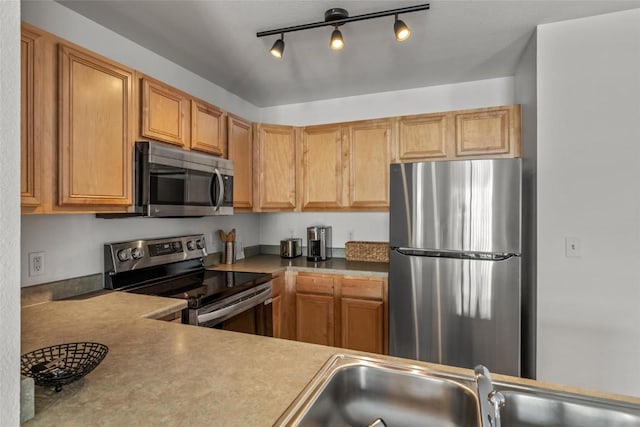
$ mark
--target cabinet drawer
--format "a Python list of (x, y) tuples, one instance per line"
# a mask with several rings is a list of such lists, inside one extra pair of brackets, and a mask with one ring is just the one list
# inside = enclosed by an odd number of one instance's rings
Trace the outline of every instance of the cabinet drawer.
[(378, 279), (354, 278), (345, 278), (342, 279), (342, 284), (341, 288), (343, 297), (367, 298), (370, 299), (383, 299), (383, 281)]
[(334, 291), (334, 287), (333, 278), (326, 276), (312, 276), (298, 275), (296, 278), (296, 292), (306, 292), (311, 293), (333, 295)]

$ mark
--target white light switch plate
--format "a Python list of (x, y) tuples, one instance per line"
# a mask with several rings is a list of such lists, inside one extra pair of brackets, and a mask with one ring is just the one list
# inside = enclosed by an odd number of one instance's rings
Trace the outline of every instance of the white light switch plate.
[(579, 237), (565, 237), (565, 257), (581, 257), (581, 243)]

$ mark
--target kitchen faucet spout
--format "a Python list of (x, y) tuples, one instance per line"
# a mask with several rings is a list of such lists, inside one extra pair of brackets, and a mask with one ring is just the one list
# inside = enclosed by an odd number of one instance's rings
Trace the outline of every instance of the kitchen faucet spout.
[(506, 405), (506, 400), (502, 394), (494, 389), (491, 379), (489, 370), (484, 365), (479, 365), (474, 368), (474, 375), (477, 387), (477, 396), (480, 404), (481, 422), (482, 427), (501, 427), (500, 414), (500, 409)]

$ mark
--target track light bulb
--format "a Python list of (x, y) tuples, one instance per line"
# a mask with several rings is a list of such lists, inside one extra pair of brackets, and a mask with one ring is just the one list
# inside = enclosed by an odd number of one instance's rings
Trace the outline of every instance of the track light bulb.
[(341, 50), (344, 46), (344, 41), (341, 33), (336, 26), (334, 30), (332, 33), (330, 41), (330, 45), (331, 49), (336, 50)]
[(283, 35), (281, 35), (281, 38), (276, 41), (270, 51), (271, 55), (279, 59), (281, 59), (283, 55), (285, 44), (283, 39)]
[(394, 25), (394, 30), (395, 36), (397, 41), (403, 41), (407, 40), (410, 36), (411, 33), (409, 28), (403, 21), (398, 19), (396, 14), (396, 17)]

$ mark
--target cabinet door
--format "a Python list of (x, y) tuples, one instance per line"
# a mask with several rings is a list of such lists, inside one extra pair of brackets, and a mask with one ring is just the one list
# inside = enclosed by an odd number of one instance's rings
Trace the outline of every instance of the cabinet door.
[(286, 338), (284, 335), (285, 314), (284, 310), (286, 305), (284, 301), (285, 299), (285, 282), (284, 275), (273, 277), (272, 284), (272, 294), (273, 292), (272, 301), (273, 325), (273, 336), (277, 338)]
[(251, 210), (253, 203), (253, 151), (252, 130), (251, 123), (232, 115), (228, 115), (228, 158), (234, 162), (234, 208)]
[(39, 87), (42, 83), (41, 66), (42, 57), (41, 46), (41, 34), (23, 28), (21, 34), (21, 205), (26, 206), (38, 206), (41, 202), (41, 156), (42, 142), (40, 126), (43, 118), (38, 114), (41, 102), (36, 102), (37, 96), (43, 90)]
[(334, 209), (343, 207), (343, 176), (344, 170), (342, 136), (342, 127), (338, 125), (328, 126), (306, 127), (302, 133), (302, 181), (303, 193), (302, 210), (327, 209)]
[(349, 164), (349, 183), (348, 187), (349, 199), (349, 206), (353, 208), (377, 209), (384, 210), (388, 209), (389, 199), (389, 176), (391, 120), (375, 120), (377, 121), (357, 122), (348, 126), (347, 133)]
[(64, 205), (131, 205), (132, 180), (131, 175), (133, 108), (132, 90), (133, 71), (122, 66), (84, 51), (78, 50), (61, 44), (59, 48), (60, 103), (59, 118), (59, 204)]
[(193, 150), (203, 151), (214, 155), (221, 156), (225, 155), (225, 149), (224, 138), (225, 134), (224, 129), (225, 124), (223, 111), (209, 104), (195, 100), (191, 100), (191, 141), (190, 148)]
[(455, 125), (455, 142), (456, 156), (474, 156), (491, 155), (491, 157), (519, 157), (521, 152), (520, 135), (520, 105), (489, 108), (454, 113)]
[(334, 296), (300, 293), (296, 293), (296, 340), (305, 342), (333, 346), (335, 341), (334, 312)]
[(292, 126), (258, 125), (257, 130), (257, 146), (255, 150), (257, 161), (257, 181), (253, 188), (258, 188), (258, 210), (291, 211), (296, 208), (296, 169), (295, 130)]
[(173, 144), (180, 146), (184, 146), (188, 144), (187, 127), (189, 112), (189, 100), (186, 96), (175, 89), (157, 82), (146, 78), (142, 80), (142, 109), (141, 132), (142, 136)]
[(383, 302), (378, 300), (370, 300), (347, 298), (341, 298), (341, 347), (356, 350), (378, 353), (382, 354), (384, 349), (383, 332)]
[(426, 114), (428, 115), (408, 116), (399, 118), (398, 123), (398, 138), (397, 145), (398, 149), (397, 158), (401, 161), (412, 161), (447, 158), (447, 141), (448, 137), (447, 126), (447, 114)]

